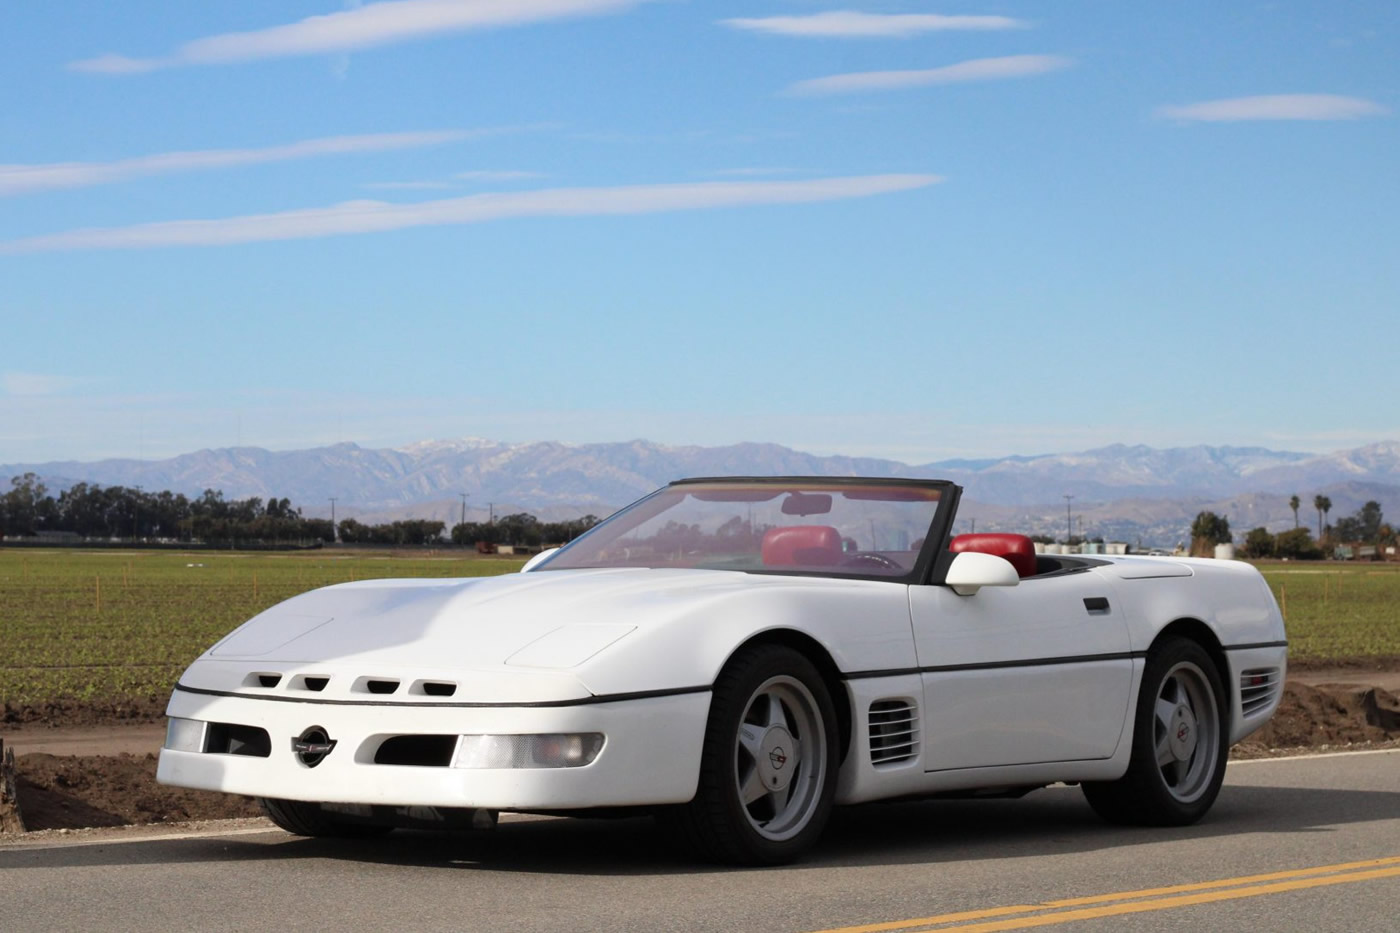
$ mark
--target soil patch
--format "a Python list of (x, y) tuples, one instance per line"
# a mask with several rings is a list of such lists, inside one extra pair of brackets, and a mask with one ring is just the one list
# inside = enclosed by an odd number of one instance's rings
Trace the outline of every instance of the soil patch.
[(166, 693), (159, 696), (113, 699), (100, 698), (87, 700), (67, 699), (32, 705), (21, 705), (5, 702), (0, 708), (0, 725), (34, 726), (52, 728), (61, 728), (83, 726), (102, 726), (126, 723), (152, 723), (163, 722), (165, 709), (170, 695)]
[(156, 755), (82, 756), (60, 756), (38, 753), (17, 756), (19, 808), (28, 830), (97, 827), (160, 822), (235, 818), (261, 815), (258, 806), (249, 799), (233, 795), (165, 786), (155, 783)]
[(1290, 657), (1287, 663), (1289, 675), (1322, 671), (1343, 670), (1355, 672), (1400, 672), (1400, 655), (1378, 655), (1372, 656), (1345, 658), (1300, 658)]
[(1310, 685), (1291, 680), (1286, 683), (1283, 699), (1269, 724), (1236, 747), (1232, 753), (1237, 757), (1258, 757), (1298, 750), (1381, 745), (1400, 740), (1400, 698), (1386, 689), (1352, 683)]

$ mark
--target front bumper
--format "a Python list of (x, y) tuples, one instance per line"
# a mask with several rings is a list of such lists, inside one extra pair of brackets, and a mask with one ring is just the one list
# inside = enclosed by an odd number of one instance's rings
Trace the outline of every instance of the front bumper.
[[(167, 709), (167, 716), (267, 730), (271, 752), (265, 756), (165, 749), (160, 754), (156, 779), (163, 784), (255, 796), (325, 803), (525, 810), (670, 804), (687, 802), (695, 795), (710, 694), (703, 692), (568, 706), (465, 707), (428, 703), (374, 704), (285, 703), (253, 696), (211, 696), (177, 690)], [(590, 765), (572, 768), (461, 769), (449, 767), (374, 763), (375, 752), (387, 737), (411, 735), (535, 734), (547, 733), (602, 733), (605, 746)], [(317, 725), (336, 742), (334, 750), (310, 768), (292, 750), (292, 740)]]

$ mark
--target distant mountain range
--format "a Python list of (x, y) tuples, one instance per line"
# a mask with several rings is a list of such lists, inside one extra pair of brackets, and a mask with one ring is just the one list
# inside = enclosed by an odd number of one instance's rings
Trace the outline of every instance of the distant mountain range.
[(1128, 541), (1174, 543), (1184, 536), (1195, 513), (1205, 508), (1228, 515), (1236, 532), (1260, 525), (1276, 530), (1294, 525), (1287, 498), (1296, 493), (1303, 501), (1298, 520), (1315, 529), (1312, 497), (1320, 492), (1333, 500), (1331, 520), (1352, 513), (1367, 499), (1379, 500), (1388, 517), (1400, 517), (1400, 442), (1390, 441), (1323, 455), (1252, 448), (1202, 446), (1166, 449), (1118, 445), (1080, 452), (974, 460), (947, 460), (914, 466), (886, 459), (812, 455), (774, 444), (748, 443), (721, 447), (665, 446), (645, 441), (576, 445), (548, 442), (509, 444), (471, 438), (453, 441), (430, 441), (394, 449), (369, 449), (350, 443), (298, 451), (274, 451), (246, 447), (199, 451), (159, 461), (115, 460), (0, 465), (0, 478), (35, 472), (54, 490), (82, 481), (198, 494), (211, 487), (231, 498), (287, 496), (308, 514), (327, 514), (335, 496), (338, 514), (375, 521), (411, 515), (454, 521), (460, 516), (461, 493), (466, 493), (469, 518), (524, 509), (549, 518), (608, 512), (676, 478), (706, 475), (869, 475), (950, 479), (966, 488), (960, 531), (975, 518), (983, 530), (1010, 529), (1062, 535), (1065, 529), (1065, 495), (1071, 495), (1076, 531)]

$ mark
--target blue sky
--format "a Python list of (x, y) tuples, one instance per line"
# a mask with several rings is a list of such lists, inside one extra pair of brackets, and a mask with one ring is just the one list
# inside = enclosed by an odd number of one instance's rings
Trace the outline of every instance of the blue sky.
[(770, 440), (814, 452), (931, 459), (1073, 450), (1109, 443), (1258, 445), (1319, 452), (1400, 436), (1400, 169), (1400, 5), (1392, 1), (1138, 4), (1087, 0), (938, 3), (921, 0), (503, 0), (84, 2), (9, 4), (0, 37), (0, 462), (159, 456), (238, 443), (284, 449), (347, 441), (383, 447), (432, 438), (700, 443)]

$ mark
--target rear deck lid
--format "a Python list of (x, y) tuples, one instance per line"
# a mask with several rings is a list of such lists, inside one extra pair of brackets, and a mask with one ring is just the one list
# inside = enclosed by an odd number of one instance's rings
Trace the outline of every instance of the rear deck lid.
[(1126, 580), (1183, 577), (1189, 577), (1194, 575), (1192, 568), (1184, 563), (1167, 559), (1128, 559), (1120, 561), (1116, 561), (1104, 571)]

